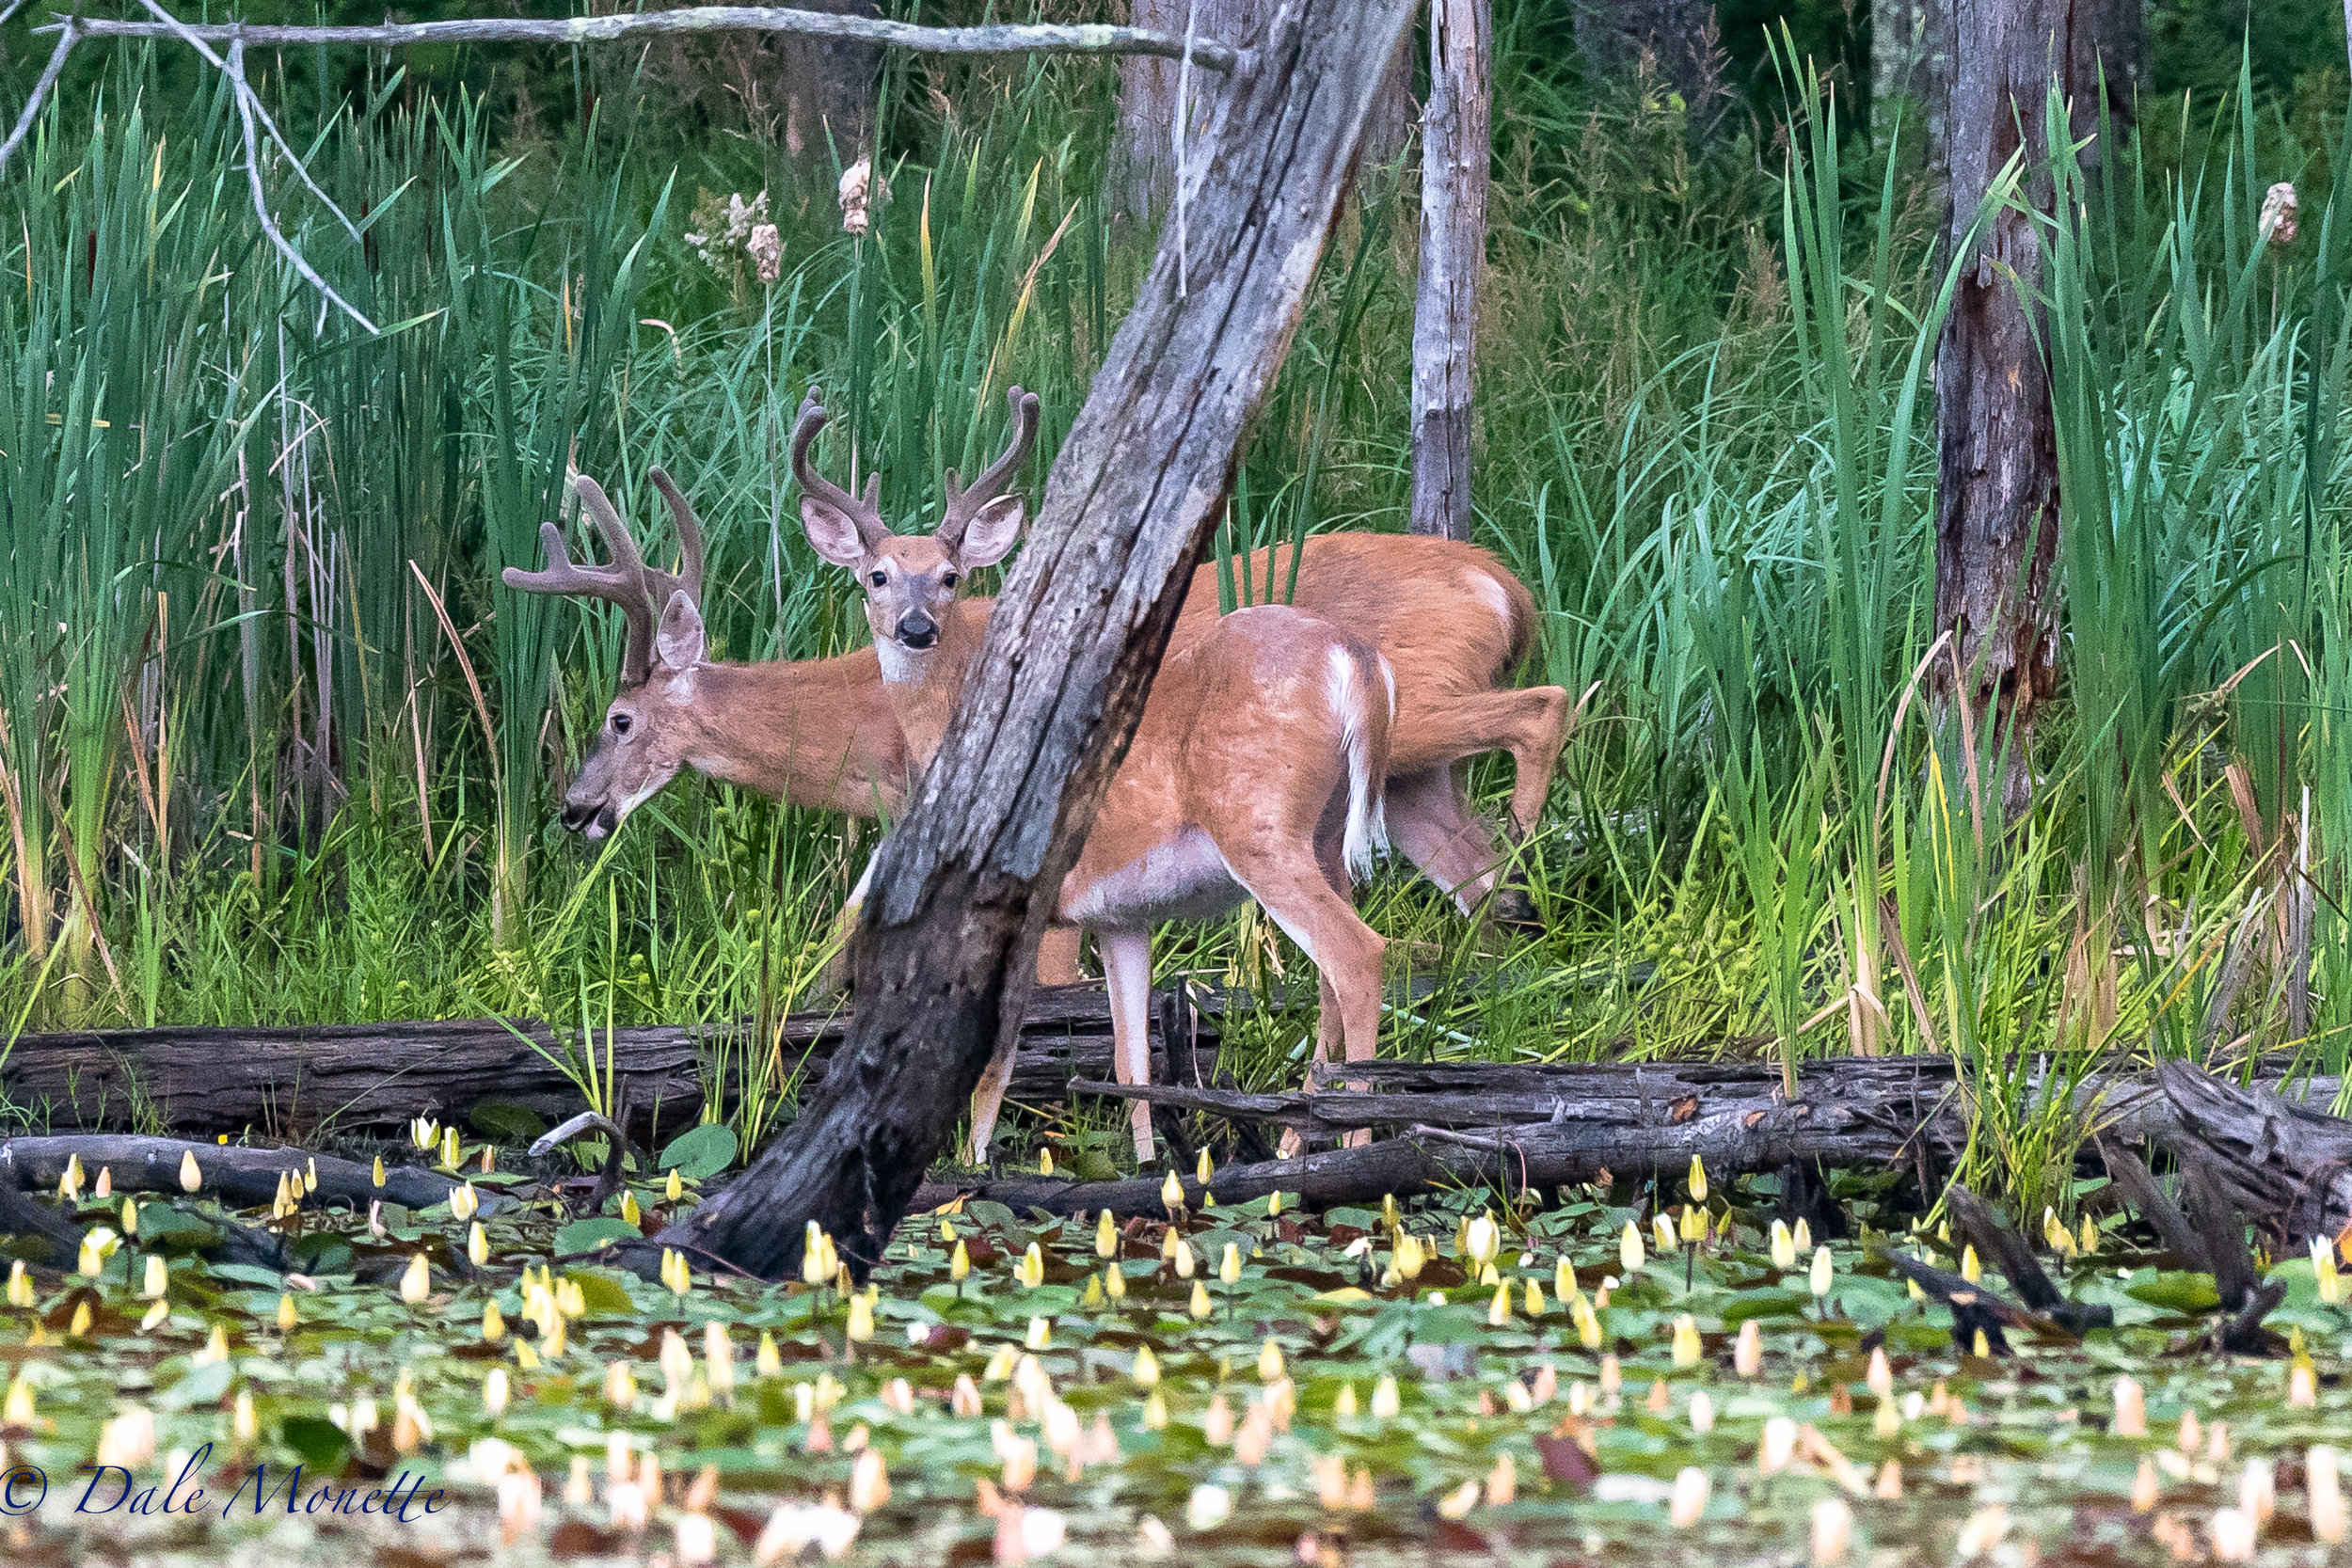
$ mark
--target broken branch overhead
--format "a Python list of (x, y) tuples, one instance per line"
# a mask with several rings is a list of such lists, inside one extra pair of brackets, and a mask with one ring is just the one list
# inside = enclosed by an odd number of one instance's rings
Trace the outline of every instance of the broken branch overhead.
[(367, 25), (189, 24), (88, 18), (63, 19), (40, 32), (70, 28), (85, 38), (179, 38), (260, 46), (338, 45), (390, 49), (437, 44), (517, 42), (566, 45), (624, 41), (650, 36), (729, 32), (781, 33), (949, 55), (997, 55), (1020, 54), (1187, 55), (1195, 65), (1220, 71), (1231, 71), (1240, 53), (1229, 44), (1137, 28), (1104, 24), (1011, 24), (944, 27), (785, 8), (694, 7), (629, 15), (585, 16), (564, 19), (483, 18)]

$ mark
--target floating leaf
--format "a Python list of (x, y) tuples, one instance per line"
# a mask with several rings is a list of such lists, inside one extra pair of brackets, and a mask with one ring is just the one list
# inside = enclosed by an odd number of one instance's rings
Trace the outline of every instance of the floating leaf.
[(735, 1131), (724, 1123), (707, 1123), (694, 1127), (670, 1142), (659, 1157), (658, 1167), (662, 1170), (677, 1169), (690, 1180), (704, 1180), (724, 1172), (733, 1163), (739, 1148)]
[(637, 1227), (617, 1217), (610, 1216), (593, 1216), (565, 1225), (555, 1234), (554, 1246), (558, 1254), (572, 1254), (588, 1252), (606, 1243), (640, 1237), (641, 1233)]
[(280, 1425), (280, 1439), (297, 1454), (306, 1465), (316, 1470), (332, 1472), (349, 1450), (350, 1445), (345, 1433), (327, 1420), (310, 1417), (288, 1417)]

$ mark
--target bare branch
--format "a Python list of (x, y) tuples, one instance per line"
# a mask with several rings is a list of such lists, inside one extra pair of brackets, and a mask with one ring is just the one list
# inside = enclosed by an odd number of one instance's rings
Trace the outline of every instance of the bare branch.
[(1038, 24), (932, 27), (888, 20), (763, 7), (696, 7), (644, 13), (549, 20), (491, 18), (356, 26), (219, 24), (189, 25), (84, 18), (74, 23), (85, 37), (132, 38), (181, 37), (183, 40), (231, 41), (239, 37), (253, 45), (358, 45), (384, 48), (469, 42), (599, 43), (655, 35), (716, 32), (780, 32), (952, 55), (989, 55), (1021, 54), (1141, 55), (1181, 59), (1216, 71), (1231, 71), (1241, 53), (1231, 45), (1138, 28), (1103, 24)]
[(18, 119), (5, 142), (0, 144), (0, 172), (4, 172), (10, 157), (28, 133), (47, 94), (54, 86), (78, 36), (76, 20), (69, 19), (60, 25), (58, 41)]
[[(189, 44), (204, 60), (230, 76), (242, 113), (249, 114), (281, 151), (309, 188), (342, 226), (356, 243), (363, 238), (347, 215), (315, 182), (303, 160), (295, 153), (249, 86), (241, 69), (231, 71), (228, 63), (209, 47), (198, 30), (180, 21), (156, 0), (142, 0), (142, 5), (159, 20), (153, 25)], [(209, 29), (205, 31), (225, 31), (233, 43), (239, 37), (239, 28), (233, 24), (225, 29)], [(73, 24), (86, 33), (78, 18)]]
[(305, 279), (373, 336), (380, 331), (371, 320), (349, 303), (323, 278), (283, 234), (269, 212), (260, 167), (260, 150), (256, 121), (257, 112), (243, 70), (245, 41), (232, 41), (223, 69), (230, 79), (239, 110), (247, 162), (248, 179), (257, 219), (273, 244)]

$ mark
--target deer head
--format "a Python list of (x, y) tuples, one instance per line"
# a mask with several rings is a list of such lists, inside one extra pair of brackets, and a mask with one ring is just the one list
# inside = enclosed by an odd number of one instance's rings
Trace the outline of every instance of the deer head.
[(1013, 386), (1007, 396), (1015, 431), (1007, 449), (967, 490), (954, 468), (945, 475), (945, 512), (939, 528), (930, 535), (899, 535), (889, 531), (879, 510), (879, 475), (870, 476), (863, 498), (852, 496), (818, 473), (809, 454), (814, 440), (830, 418), (813, 388), (801, 409), (792, 445), (792, 468), (803, 490), (801, 505), (804, 532), (821, 559), (854, 572), (865, 592), (867, 616), (878, 649), (918, 656), (938, 646), (946, 611), (970, 570), (999, 562), (1016, 542), (1025, 520), (1024, 501), (1004, 489), (1034, 446), (1039, 425), (1039, 398)]
[(707, 661), (707, 639), (699, 604), (705, 552), (703, 531), (692, 509), (666, 473), (657, 466), (647, 474), (667, 501), (679, 532), (683, 567), (677, 576), (647, 566), (615, 508), (596, 482), (582, 475), (575, 481), (575, 491), (604, 541), (612, 563), (602, 567), (572, 561), (557, 523), (544, 523), (540, 531), (550, 565), (535, 572), (507, 567), (501, 579), (515, 591), (595, 598), (619, 607), (627, 623), (620, 688), (564, 800), (562, 825), (598, 840), (614, 831), (628, 812), (659, 791), (687, 765), (686, 747), (696, 726), (677, 721), (693, 707), (696, 673)]

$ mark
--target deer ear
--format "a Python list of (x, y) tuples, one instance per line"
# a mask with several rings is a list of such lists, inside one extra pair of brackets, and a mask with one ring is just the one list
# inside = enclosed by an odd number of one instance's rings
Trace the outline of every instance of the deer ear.
[(804, 491), (801, 499), (801, 514), (804, 533), (820, 558), (833, 564), (854, 570), (866, 554), (858, 522), (849, 514), (823, 498)]
[(1002, 560), (1016, 543), (1025, 521), (1025, 502), (1015, 494), (995, 497), (979, 509), (966, 529), (956, 553), (959, 565), (967, 570), (993, 564)]
[(655, 638), (655, 654), (662, 666), (675, 672), (683, 672), (702, 663), (707, 651), (704, 620), (685, 591), (675, 591), (662, 613)]

